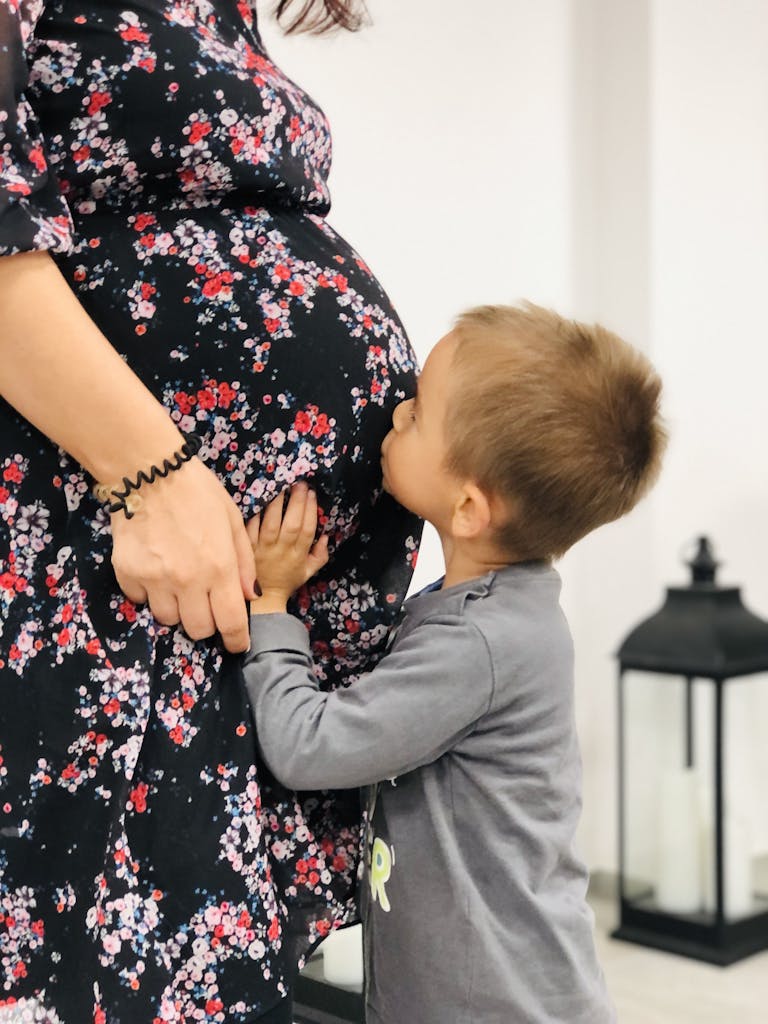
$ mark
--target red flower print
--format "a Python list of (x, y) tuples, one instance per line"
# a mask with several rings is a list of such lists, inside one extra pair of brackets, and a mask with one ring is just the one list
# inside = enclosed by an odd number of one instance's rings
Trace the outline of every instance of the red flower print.
[(330, 431), (330, 425), (326, 413), (320, 413), (317, 417), (315, 424), (312, 430), (313, 437), (318, 438), (322, 437)]
[(90, 102), (88, 108), (88, 114), (93, 115), (103, 108), (111, 103), (112, 99), (111, 95), (107, 92), (95, 91), (91, 94)]
[(155, 216), (151, 214), (139, 214), (136, 218), (134, 225), (135, 231), (143, 232), (147, 227), (156, 222)]
[(36, 146), (29, 152), (28, 156), (31, 163), (35, 166), (38, 171), (43, 172), (46, 168), (46, 161), (41, 147)]
[(202, 290), (204, 295), (209, 298), (214, 297), (221, 291), (222, 285), (220, 277), (218, 275), (204, 283)]
[(140, 783), (129, 793), (129, 799), (137, 813), (144, 813), (146, 810), (146, 799), (148, 791), (148, 787), (146, 783)]
[(180, 411), (184, 415), (188, 415), (192, 411), (192, 407), (196, 402), (195, 398), (183, 392), (178, 392), (174, 395), (174, 399)]
[(216, 395), (209, 389), (202, 389), (197, 392), (197, 401), (201, 409), (209, 410), (216, 407)]
[(120, 32), (120, 36), (127, 41), (147, 42), (149, 38), (147, 34), (143, 32), (136, 26), (133, 25), (128, 28)]
[(270, 925), (268, 931), (268, 938), (273, 942), (277, 939), (280, 933), (279, 921), (277, 915), (271, 919)]
[(219, 404), (222, 408), (227, 409), (231, 403), (237, 396), (237, 392), (233, 389), (225, 382), (218, 385), (218, 396)]
[(203, 139), (211, 130), (211, 126), (209, 122), (201, 122), (197, 121), (192, 126), (189, 135), (189, 139), (191, 143), (195, 144)]
[(309, 415), (305, 411), (301, 410), (296, 413), (294, 421), (294, 428), (300, 433), (304, 435), (310, 432), (312, 428), (312, 421)]

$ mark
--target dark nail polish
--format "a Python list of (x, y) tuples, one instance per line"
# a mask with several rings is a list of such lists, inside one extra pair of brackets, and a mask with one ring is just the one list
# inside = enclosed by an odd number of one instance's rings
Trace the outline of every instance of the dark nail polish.
[(258, 598), (262, 596), (262, 590), (258, 580), (254, 580), (253, 587), (254, 592)]

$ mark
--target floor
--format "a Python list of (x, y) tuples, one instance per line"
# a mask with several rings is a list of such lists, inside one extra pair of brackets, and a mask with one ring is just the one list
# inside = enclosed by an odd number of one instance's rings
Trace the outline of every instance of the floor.
[(606, 900), (592, 900), (598, 924), (597, 938), (598, 952), (617, 1011), (620, 1024), (768, 1024), (768, 952), (747, 959), (725, 969), (651, 950), (631, 944), (610, 939), (608, 935), (614, 923), (614, 903)]

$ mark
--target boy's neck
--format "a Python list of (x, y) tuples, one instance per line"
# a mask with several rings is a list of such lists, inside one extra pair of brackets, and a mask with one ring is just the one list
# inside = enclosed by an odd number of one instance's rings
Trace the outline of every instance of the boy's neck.
[(446, 537), (440, 534), (445, 564), (445, 573), (442, 589), (484, 576), (490, 572), (500, 570), (521, 560), (511, 554), (502, 553), (490, 546), (463, 544), (450, 537)]

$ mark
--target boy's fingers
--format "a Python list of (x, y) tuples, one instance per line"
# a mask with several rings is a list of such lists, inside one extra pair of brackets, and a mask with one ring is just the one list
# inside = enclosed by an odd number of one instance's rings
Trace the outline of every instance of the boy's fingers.
[(327, 534), (323, 534), (313, 546), (309, 554), (308, 561), (312, 569), (313, 575), (319, 571), (329, 561), (328, 548), (328, 543), (329, 539)]
[(258, 512), (246, 523), (246, 532), (251, 543), (254, 547), (258, 543), (260, 526), (260, 513)]
[(281, 531), (282, 535), (292, 539), (297, 537), (301, 532), (304, 519), (305, 508), (307, 500), (308, 488), (305, 482), (300, 482), (293, 485), (287, 507), (283, 517)]
[(284, 492), (280, 494), (269, 503), (262, 513), (259, 531), (259, 540), (268, 543), (273, 543), (277, 538), (280, 532), (282, 517), (284, 498)]
[(310, 543), (316, 532), (318, 518), (317, 503), (317, 498), (316, 494), (313, 490), (309, 490), (305, 503), (303, 521), (301, 528), (302, 537)]

